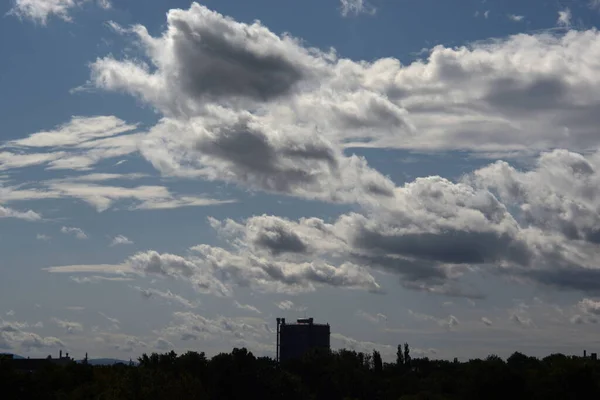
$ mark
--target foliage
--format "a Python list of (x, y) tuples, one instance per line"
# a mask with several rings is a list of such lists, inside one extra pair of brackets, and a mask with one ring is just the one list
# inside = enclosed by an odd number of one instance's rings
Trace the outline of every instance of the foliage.
[(0, 359), (0, 381), (2, 385), (2, 399), (95, 399), (99, 400), (128, 399), (244, 399), (248, 398), (336, 400), (355, 399), (449, 400), (458, 399), (567, 399), (600, 398), (600, 363), (591, 359), (553, 354), (541, 360), (516, 352), (505, 361), (496, 355), (490, 355), (485, 360), (477, 359), (462, 363), (411, 357), (409, 346), (398, 346), (397, 363), (383, 363), (380, 352), (367, 354), (349, 350), (308, 352), (301, 360), (292, 360), (281, 365), (267, 357), (256, 357), (246, 349), (235, 349), (230, 353), (221, 353), (209, 359), (204, 353), (190, 352), (178, 355), (174, 352), (145, 355), (139, 358), (139, 365), (94, 366), (74, 363), (66, 366), (47, 365), (41, 369), (31, 372), (17, 370), (10, 359)]

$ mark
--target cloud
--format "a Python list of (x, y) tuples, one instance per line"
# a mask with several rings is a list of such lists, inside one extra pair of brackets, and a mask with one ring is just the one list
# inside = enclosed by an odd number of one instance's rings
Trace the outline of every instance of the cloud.
[(42, 234), (37, 234), (36, 237), (37, 240), (46, 241), (50, 241), (51, 239), (52, 238), (48, 235)]
[(45, 268), (42, 269), (51, 273), (90, 273), (113, 274), (122, 275), (135, 272), (130, 266), (126, 265), (100, 264), (94, 265), (78, 265), (56, 266)]
[(65, 329), (66, 333), (70, 334), (79, 333), (83, 332), (83, 326), (81, 323), (70, 321), (63, 320), (56, 318), (52, 318), (52, 322), (53, 322), (58, 326), (63, 329)]
[(0, 147), (6, 151), (0, 152), (0, 170), (4, 170), (44, 165), (47, 170), (88, 170), (103, 160), (128, 155), (137, 151), (139, 142), (145, 135), (135, 131), (138, 127), (113, 116), (73, 116), (70, 121), (58, 126), (52, 130), (34, 133), (24, 138), (7, 142)]
[(375, 7), (371, 6), (366, 0), (340, 0), (341, 6), (340, 10), (341, 14), (345, 17), (354, 15), (355, 16), (361, 14), (367, 14), (374, 15), (377, 11)]
[(212, 274), (209, 268), (203, 268), (203, 265), (193, 260), (176, 255), (170, 254), (162, 254), (152, 251), (138, 253), (132, 256), (127, 260), (126, 264), (130, 266), (133, 271), (144, 274), (155, 275), (186, 280), (199, 292), (214, 294), (220, 296), (230, 296), (231, 290)]
[[(478, 42), (455, 48), (435, 46), (426, 58), (404, 65), (397, 59), (388, 57), (368, 62), (338, 58), (334, 51), (324, 52), (302, 46), (302, 41), (286, 36), (279, 37), (257, 22), (251, 25), (239, 23), (195, 3), (187, 10), (169, 10), (164, 36), (152, 37), (142, 25), (127, 29), (141, 42), (148, 62), (102, 58), (91, 64), (90, 85), (108, 90), (123, 91), (139, 97), (159, 110), (166, 118), (152, 130), (154, 139), (145, 145), (144, 154), (163, 174), (204, 173), (211, 177), (245, 183), (257, 183), (257, 172), (290, 170), (310, 176), (311, 169), (299, 167), (316, 153), (305, 149), (317, 142), (322, 163), (328, 146), (332, 155), (340, 147), (378, 147), (420, 150), (466, 150), (488, 155), (533, 153), (558, 147), (579, 151), (600, 144), (594, 130), (598, 122), (594, 109), (600, 102), (598, 72), (600, 66), (592, 61), (600, 46), (600, 34), (596, 30), (570, 31), (560, 35), (551, 33), (519, 34), (498, 40)], [(259, 161), (240, 158), (239, 148), (231, 145), (235, 138), (254, 146), (269, 157)], [(216, 159), (235, 167), (229, 176), (216, 167)], [(210, 155), (198, 160), (199, 149), (209, 149)], [(275, 185), (264, 177), (260, 189)], [(289, 148), (303, 148), (302, 153), (290, 152)], [(269, 89), (264, 89), (263, 78), (270, 83)], [(159, 144), (162, 137), (167, 145), (159, 149)], [(244, 165), (254, 168), (245, 173)], [(337, 163), (348, 162), (343, 156)], [(240, 59), (253, 61), (236, 63)]]
[(133, 244), (133, 241), (122, 235), (116, 235), (112, 240), (110, 246), (122, 245), (126, 245)]
[(70, 10), (78, 6), (82, 2), (75, 0), (15, 0), (13, 8), (8, 13), (16, 16), (21, 19), (29, 19), (42, 25), (46, 25), (49, 16), (53, 15), (65, 21), (71, 21)]
[(522, 15), (509, 14), (508, 17), (511, 21), (516, 22), (521, 22), (523, 21), (525, 17)]
[[(89, 0), (13, 0), (14, 4), (8, 14), (13, 15), (21, 19), (28, 19), (34, 22), (42, 25), (46, 25), (49, 17), (54, 16), (68, 22), (72, 22), (72, 16), (71, 14), (74, 9), (82, 7)], [(110, 0), (97, 0), (97, 5), (101, 8), (106, 10), (112, 7)]]
[(0, 206), (0, 218), (11, 218), (20, 219), (28, 221), (38, 221), (42, 219), (41, 215), (31, 210), (24, 212), (18, 211), (8, 208)]
[(22, 351), (41, 350), (39, 349), (63, 347), (66, 345), (59, 339), (51, 336), (43, 337), (35, 333), (26, 331), (24, 329), (35, 327), (41, 327), (37, 324), (34, 326), (29, 326), (29, 324), (20, 322), (8, 322), (0, 319), (0, 348), (11, 350)]
[(437, 323), (439, 326), (444, 327), (449, 330), (451, 330), (460, 324), (460, 321), (454, 315), (450, 315), (446, 318), (440, 318), (430, 315), (422, 313), (415, 312), (411, 310), (408, 310), (409, 314), (414, 318), (420, 321), (431, 321)]
[(11, 141), (6, 144), (7, 147), (38, 148), (75, 147), (78, 145), (98, 139), (114, 136), (137, 129), (136, 125), (127, 124), (125, 121), (113, 116), (99, 116), (93, 117), (73, 116), (69, 122), (58, 126), (55, 130), (38, 132), (21, 139)]
[(234, 301), (234, 305), (238, 308), (244, 310), (250, 311), (258, 314), (262, 314), (262, 312), (254, 306), (246, 304), (241, 304), (237, 301)]
[(119, 327), (120, 321), (116, 318), (111, 317), (102, 312), (99, 312), (99, 314), (107, 320), (112, 323), (114, 328), (119, 329)]
[(481, 322), (485, 324), (487, 326), (492, 326), (492, 324), (493, 324), (491, 320), (485, 317), (482, 317), (481, 320)]
[(175, 346), (169, 341), (163, 338), (159, 338), (153, 343), (153, 347), (163, 351), (173, 350)]
[(15, 311), (14, 310), (10, 310), (6, 312), (6, 315), (9, 316), (13, 316), (15, 315)]
[(112, 4), (110, 0), (97, 0), (98, 6), (106, 10), (110, 9), (112, 8)]
[(590, 315), (596, 316), (600, 316), (600, 301), (597, 301), (589, 298), (585, 298), (579, 302), (578, 305), (579, 309), (584, 313)]
[(83, 284), (88, 283), (96, 283), (108, 281), (119, 282), (126, 281), (130, 281), (134, 278), (124, 277), (111, 277), (96, 275), (91, 276), (87, 276), (83, 277), (73, 276), (70, 277), (71, 280), (77, 283)]
[(270, 337), (271, 333), (266, 322), (262, 319), (253, 317), (251, 318), (231, 318), (220, 316), (212, 319), (190, 312), (175, 312), (173, 315), (173, 320), (171, 324), (157, 333), (164, 337), (174, 337), (180, 340), (188, 341), (191, 340), (205, 340), (216, 339), (229, 341), (243, 339), (253, 339), (253, 340)]
[(294, 304), (292, 301), (288, 300), (284, 300), (276, 304), (279, 309), (284, 310), (290, 310), (294, 308)]
[(70, 234), (74, 235), (77, 239), (83, 240), (88, 239), (88, 237), (86, 233), (81, 229), (76, 227), (69, 227), (63, 226), (61, 229), (61, 233), (66, 234)]
[(198, 206), (207, 206), (233, 203), (236, 200), (220, 200), (204, 197), (174, 194), (167, 187), (152, 185), (126, 187), (97, 184), (97, 182), (115, 179), (136, 179), (141, 176), (137, 174), (89, 174), (68, 178), (37, 182), (33, 184), (24, 184), (14, 187), (0, 187), (0, 192), (3, 202), (12, 202), (41, 199), (51, 199), (76, 198), (89, 204), (99, 212), (105, 211), (120, 203), (126, 203), (129, 210), (151, 210)]
[(378, 324), (387, 322), (388, 317), (383, 314), (379, 313), (378, 313), (374, 315), (361, 310), (358, 310), (356, 313), (357, 316), (365, 320), (374, 324)]
[(558, 12), (558, 16), (557, 25), (561, 27), (568, 28), (570, 28), (571, 24), (572, 14), (570, 9), (569, 8), (565, 8), (565, 9)]
[(144, 289), (138, 286), (134, 286), (133, 288), (140, 292), (144, 298), (158, 297), (166, 300), (170, 303), (176, 303), (183, 306), (187, 308), (195, 308), (199, 306), (199, 302), (193, 302), (179, 295), (173, 293), (169, 290), (165, 291), (161, 291), (157, 289), (152, 288)]

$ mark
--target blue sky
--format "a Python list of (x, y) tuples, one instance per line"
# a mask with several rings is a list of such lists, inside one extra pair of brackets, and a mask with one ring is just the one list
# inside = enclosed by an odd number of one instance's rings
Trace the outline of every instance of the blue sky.
[(507, 355), (516, 350), (539, 356), (554, 352), (579, 353), (599, 345), (594, 333), (600, 309), (599, 291), (600, 155), (597, 129), (600, 106), (600, 4), (596, 1), (383, 1), (239, 1), (11, 0), (0, 12), (0, 142), (0, 350), (38, 357), (65, 350), (76, 356), (134, 358), (145, 352), (198, 350), (213, 354), (243, 345), (260, 355), (274, 355), (274, 318), (311, 316), (332, 325), (332, 345), (364, 351), (378, 350), (390, 360), (398, 343), (409, 342), (417, 355), (447, 359)]

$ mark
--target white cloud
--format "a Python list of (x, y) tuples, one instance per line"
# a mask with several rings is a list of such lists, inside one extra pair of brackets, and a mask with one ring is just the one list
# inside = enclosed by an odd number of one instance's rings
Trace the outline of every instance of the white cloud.
[(51, 239), (52, 238), (48, 235), (42, 234), (37, 234), (36, 237), (37, 240), (46, 241), (50, 241)]
[(571, 24), (572, 16), (571, 10), (569, 8), (565, 8), (565, 9), (558, 12), (558, 16), (557, 25), (566, 28), (570, 28)]
[(158, 332), (162, 337), (173, 337), (183, 341), (196, 340), (208, 340), (212, 339), (227, 340), (229, 344), (233, 341), (241, 339), (250, 339), (255, 340), (263, 338), (270, 338), (272, 333), (263, 319), (254, 317), (250, 318), (231, 318), (220, 316), (213, 319), (205, 317), (201, 315), (190, 312), (175, 312), (173, 315), (173, 321), (171, 325)]
[(70, 277), (71, 280), (77, 283), (83, 284), (88, 283), (96, 283), (108, 281), (117, 282), (130, 281), (134, 279), (132, 278), (121, 276), (113, 277), (109, 276), (93, 275), (91, 276), (87, 276), (83, 277), (73, 276)]
[(126, 265), (99, 264), (95, 265), (79, 265), (57, 266), (49, 267), (43, 269), (51, 273), (93, 273), (112, 274), (123, 275), (127, 273), (134, 273), (134, 270), (130, 266)]
[(18, 322), (8, 322), (0, 319), (0, 348), (13, 350), (16, 351), (24, 351), (28, 352), (32, 350), (38, 350), (48, 348), (53, 348), (64, 347), (65, 345), (60, 339), (51, 336), (43, 337), (35, 333), (26, 331), (23, 329), (41, 327), (41, 324), (36, 324), (32, 326), (26, 323)]
[(525, 17), (522, 15), (509, 14), (508, 17), (511, 21), (517, 22), (521, 22), (523, 21)]
[(80, 5), (81, 1), (73, 0), (14, 0), (14, 7), (8, 12), (22, 19), (29, 19), (40, 24), (45, 25), (47, 22), (49, 16), (53, 15), (66, 21), (71, 21), (70, 11), (74, 8)]
[[(138, 126), (129, 124), (113, 116), (97, 116), (93, 117), (73, 116), (69, 122), (58, 126), (53, 130), (37, 132), (19, 140), (9, 141), (0, 147), (6, 151), (0, 152), (0, 170), (4, 170), (44, 165), (49, 170), (61, 170), (68, 169), (85, 171), (90, 169), (99, 162), (103, 160), (128, 155), (137, 151), (139, 142), (145, 134), (133, 132)], [(46, 151), (43, 153), (36, 153), (32, 151)]]
[[(309, 177), (314, 167), (306, 169), (309, 158), (334, 153), (341, 147), (390, 147), (424, 150), (471, 150), (491, 155), (535, 152), (559, 147), (581, 150), (600, 144), (594, 129), (598, 123), (594, 107), (600, 103), (600, 65), (595, 54), (600, 52), (600, 33), (594, 30), (572, 31), (559, 35), (548, 33), (526, 34), (454, 48), (436, 46), (425, 59), (405, 65), (395, 58), (384, 58), (370, 62), (349, 60), (301, 46), (299, 40), (278, 37), (260, 24), (242, 25), (194, 3), (189, 10), (170, 10), (167, 19), (168, 29), (163, 36), (151, 37), (142, 25), (130, 28), (141, 41), (151, 66), (107, 57), (92, 63), (90, 84), (104, 89), (128, 92), (151, 104), (167, 117), (153, 131), (142, 152), (164, 175), (195, 174), (257, 185), (259, 171), (276, 179), (273, 161)], [(260, 161), (241, 158), (238, 148), (229, 143), (242, 141), (269, 155)], [(221, 59), (193, 37), (202, 37), (232, 55), (232, 59)], [(279, 83), (267, 87), (258, 71), (272, 60), (279, 60), (266, 81)], [(232, 61), (237, 58), (255, 58), (253, 66)], [(211, 150), (198, 161), (198, 147)], [(265, 189), (268, 178), (261, 176), (259, 187)], [(225, 27), (233, 32), (231, 36), (219, 35)], [(328, 156), (339, 164), (348, 160)], [(217, 88), (213, 82), (228, 82)], [(326, 180), (325, 171), (320, 179)]]
[(378, 313), (374, 315), (361, 310), (358, 310), (356, 313), (357, 316), (361, 318), (374, 324), (378, 324), (387, 322), (387, 318), (384, 314)]
[(408, 310), (409, 314), (414, 318), (420, 321), (431, 321), (436, 323), (440, 326), (445, 328), (451, 330), (460, 324), (458, 318), (453, 315), (449, 315), (448, 317), (444, 318), (440, 318), (430, 315), (412, 311), (413, 310)]
[(42, 148), (67, 147), (80, 145), (83, 143), (102, 138), (114, 136), (135, 130), (138, 126), (129, 124), (122, 120), (113, 116), (99, 116), (93, 117), (73, 116), (69, 122), (58, 126), (55, 130), (38, 132), (30, 135), (22, 139), (14, 140), (7, 143), (5, 147)]
[(70, 234), (74, 235), (77, 239), (83, 240), (88, 239), (88, 237), (86, 233), (81, 229), (76, 227), (69, 227), (63, 226), (61, 229), (61, 233), (66, 234)]
[(294, 304), (292, 301), (288, 300), (284, 300), (276, 304), (279, 309), (284, 310), (290, 310), (294, 308)]
[[(42, 25), (46, 25), (49, 17), (54, 16), (68, 22), (72, 22), (72, 11), (84, 5), (89, 0), (11, 0), (15, 3), (8, 14), (13, 15), (21, 19), (28, 19), (34, 22)], [(97, 0), (97, 5), (101, 8), (106, 10), (111, 8), (111, 4), (110, 0)]]
[(168, 301), (168, 302), (175, 303), (179, 304), (187, 308), (194, 308), (198, 307), (199, 303), (197, 302), (193, 302), (179, 295), (172, 293), (170, 290), (164, 291), (152, 288), (144, 289), (138, 286), (132, 287), (137, 290), (142, 294), (144, 298), (158, 297)]
[(99, 314), (107, 320), (112, 323), (114, 328), (119, 329), (119, 327), (120, 321), (116, 318), (111, 317), (102, 312), (99, 312)]
[(70, 334), (79, 333), (83, 332), (83, 326), (81, 323), (70, 321), (63, 320), (56, 318), (52, 318), (52, 322), (56, 323), (55, 324), (63, 329), (65, 329), (66, 333)]
[(234, 301), (234, 305), (238, 308), (244, 310), (250, 311), (258, 314), (262, 314), (262, 312), (260, 310), (253, 306), (248, 304), (242, 304), (237, 301)]
[(112, 5), (110, 0), (97, 0), (98, 6), (106, 10), (112, 8)]
[(110, 246), (122, 245), (126, 245), (133, 244), (133, 241), (122, 235), (116, 235), (112, 240)]
[(167, 340), (163, 338), (159, 338), (153, 343), (153, 347), (154, 347), (162, 351), (168, 351), (174, 349), (174, 344)]
[(372, 15), (376, 13), (376, 8), (371, 5), (365, 0), (340, 0), (341, 6), (340, 10), (341, 14), (345, 17), (353, 15), (366, 14)]
[[(34, 185), (23, 184), (15, 187), (0, 187), (1, 202), (12, 202), (41, 199), (51, 199), (76, 198), (89, 204), (99, 212), (104, 212), (119, 203), (129, 200), (127, 208), (133, 210), (145, 210), (168, 209), (183, 207), (191, 207), (208, 206), (232, 203), (236, 200), (220, 200), (204, 197), (174, 194), (165, 186), (150, 185), (129, 187), (102, 185), (95, 183), (103, 180), (120, 179), (137, 179), (137, 174), (119, 176), (112, 174), (90, 174), (68, 178), (38, 182)], [(34, 218), (33, 214), (21, 213), (20, 217)]]
[(600, 10), (600, 0), (589, 0), (589, 7), (593, 9)]
[(12, 209), (0, 206), (0, 218), (11, 218), (22, 219), (28, 221), (38, 221), (42, 219), (41, 215), (31, 210), (24, 212), (17, 211)]
[(15, 311), (13, 310), (8, 310), (10, 311), (6, 312), (6, 315), (9, 316), (13, 316), (15, 315)]
[(483, 323), (487, 326), (492, 326), (493, 324), (491, 320), (485, 317), (482, 317), (481, 319), (482, 323)]

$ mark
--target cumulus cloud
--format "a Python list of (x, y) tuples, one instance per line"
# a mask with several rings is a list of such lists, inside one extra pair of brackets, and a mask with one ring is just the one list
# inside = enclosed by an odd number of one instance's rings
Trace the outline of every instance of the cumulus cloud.
[(600, 317), (600, 301), (588, 298), (585, 298), (579, 302), (578, 305), (579, 310), (587, 316), (592, 318), (594, 322), (597, 320), (597, 317)]
[[(73, 10), (80, 7), (85, 4), (88, 0), (12, 0), (14, 3), (9, 13), (21, 19), (28, 19), (34, 22), (42, 25), (46, 25), (49, 18), (54, 16), (68, 22), (72, 21), (72, 15)], [(112, 7), (110, 0), (97, 0), (97, 5), (103, 9), (109, 9)]]
[[(435, 46), (426, 58), (404, 65), (395, 58), (384, 58), (370, 62), (338, 58), (334, 52), (324, 52), (303, 46), (299, 39), (276, 35), (258, 23), (250, 25), (239, 23), (194, 3), (188, 10), (170, 10), (167, 17), (168, 30), (161, 37), (152, 37), (142, 25), (125, 29), (136, 36), (147, 56), (147, 63), (104, 57), (92, 63), (90, 85), (105, 89), (128, 92), (153, 105), (167, 117), (153, 132), (173, 144), (167, 149), (146, 149), (145, 154), (166, 172), (173, 173), (195, 159), (189, 154), (197, 148), (196, 139), (203, 126), (212, 127), (218, 113), (223, 128), (213, 134), (215, 144), (236, 136), (266, 151), (266, 143), (296, 142), (295, 146), (304, 149), (310, 144), (315, 130), (335, 148), (340, 146), (387, 147), (427, 150), (461, 149), (492, 154), (528, 153), (559, 147), (581, 150), (597, 144), (595, 107), (599, 104), (597, 72), (600, 68), (595, 56), (600, 50), (600, 35), (596, 30), (572, 31), (559, 35), (549, 33), (519, 34), (495, 41), (479, 42), (456, 48)], [(190, 126), (177, 136), (171, 118)], [(231, 162), (235, 148), (228, 147), (227, 160)], [(225, 151), (220, 145), (218, 155), (224, 159)], [(216, 112), (217, 104), (228, 110)], [(294, 162), (287, 156), (279, 162)]]
[(23, 19), (29, 19), (40, 24), (45, 25), (47, 22), (49, 16), (53, 15), (66, 21), (71, 21), (70, 11), (81, 3), (81, 1), (73, 0), (15, 0), (13, 8), (8, 13)]
[[(318, 218), (292, 220), (271, 216), (256, 216), (243, 221), (210, 221), (229, 242), (231, 249), (199, 244), (186, 256), (148, 252), (135, 254), (123, 264), (135, 271), (189, 280), (198, 290), (229, 296), (234, 285), (285, 293), (312, 290), (319, 285), (380, 290), (368, 267), (397, 273), (404, 287), (454, 296), (481, 297), (480, 293), (460, 281), (464, 274), (489, 271), (539, 283), (590, 292), (599, 291), (598, 244), (597, 179), (598, 155), (587, 150), (599, 147), (597, 131), (600, 81), (600, 33), (595, 30), (526, 34), (454, 48), (436, 46), (425, 58), (406, 65), (391, 57), (368, 62), (339, 58), (334, 51), (313, 50), (289, 35), (278, 36), (258, 22), (243, 24), (194, 3), (188, 10), (169, 10), (165, 33), (152, 37), (143, 25), (116, 29), (120, 34), (133, 35), (146, 56), (144, 60), (118, 60), (108, 55), (91, 64), (90, 86), (129, 93), (152, 105), (164, 117), (135, 143), (135, 148), (163, 175), (234, 182), (249, 188), (332, 202), (359, 203), (363, 208), (328, 222)], [(505, 162), (496, 162), (454, 182), (437, 176), (418, 178), (399, 187), (360, 158), (343, 152), (353, 146), (402, 148), (414, 150), (474, 150), (489, 157), (542, 153), (530, 169), (523, 171)], [(158, 187), (117, 188), (73, 182), (53, 182), (50, 190), (79, 197), (105, 210), (115, 198), (134, 197), (150, 208), (172, 202)], [(0, 164), (21, 165), (62, 162), (57, 155), (29, 154), (22, 160), (19, 153), (0, 154)], [(13, 198), (47, 196), (47, 191), (5, 191)], [(458, 320), (448, 318), (447, 326), (456, 326)]]
[(48, 235), (44, 234), (37, 234), (36, 237), (37, 240), (46, 241), (50, 241), (51, 239), (52, 238)]
[(159, 338), (153, 343), (153, 347), (163, 351), (168, 351), (174, 349), (174, 344), (169, 341), (163, 338)]
[(376, 13), (376, 8), (371, 5), (365, 0), (340, 0), (341, 4), (340, 10), (341, 14), (345, 17), (354, 15), (355, 16), (361, 14), (368, 14), (372, 15)]
[(65, 234), (69, 234), (74, 236), (78, 239), (83, 240), (88, 239), (88, 235), (81, 229), (76, 227), (69, 227), (63, 226), (61, 229), (61, 233)]
[(557, 25), (561, 27), (568, 28), (571, 26), (571, 22), (572, 16), (571, 10), (569, 8), (565, 8), (565, 9), (558, 12), (558, 14)]
[(126, 245), (133, 244), (133, 241), (132, 241), (123, 235), (116, 235), (112, 240), (110, 246), (122, 245)]
[(508, 17), (511, 21), (518, 22), (519, 22), (523, 21), (525, 17), (522, 15), (509, 14)]
[(9, 350), (22, 351), (41, 350), (39, 349), (65, 347), (64, 343), (59, 339), (51, 336), (43, 337), (35, 333), (27, 331), (24, 329), (39, 327), (38, 324), (31, 326), (29, 324), (22, 322), (11, 322), (0, 320), (0, 347)]
[(31, 210), (24, 212), (0, 206), (0, 218), (11, 218), (20, 219), (28, 221), (38, 221), (42, 219), (41, 215)]

